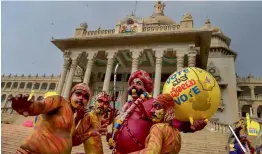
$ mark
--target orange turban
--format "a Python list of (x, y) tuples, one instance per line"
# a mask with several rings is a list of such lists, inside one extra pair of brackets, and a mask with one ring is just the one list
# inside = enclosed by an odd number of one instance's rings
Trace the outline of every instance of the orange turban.
[(158, 95), (155, 99), (155, 101), (156, 101), (162, 105), (163, 105), (164, 109), (166, 113), (164, 117), (164, 121), (168, 121), (173, 119), (175, 115), (174, 114), (174, 104), (175, 106), (173, 98), (168, 94), (162, 94)]

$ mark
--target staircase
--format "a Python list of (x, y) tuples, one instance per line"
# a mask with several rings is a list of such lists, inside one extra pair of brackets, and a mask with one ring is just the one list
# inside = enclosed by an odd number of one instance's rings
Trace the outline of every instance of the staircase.
[(181, 133), (182, 137), (182, 146), (181, 150), (179, 154), (226, 154), (227, 152), (225, 148), (227, 143), (228, 137), (228, 135), (224, 133), (216, 132), (212, 132), (208, 130), (204, 129), (204, 130), (193, 133)]
[[(226, 154), (225, 146), (226, 146), (227, 139), (227, 135), (219, 132), (211, 132), (205, 129), (205, 130), (200, 131), (195, 133), (181, 133), (182, 135), (182, 148), (180, 154)], [(8, 124), (1, 124), (2, 128), (1, 130), (2, 136), (1, 140), (2, 142), (2, 153), (5, 154), (13, 154), (23, 140), (31, 134), (33, 130), (33, 128), (24, 127), (20, 125)], [(103, 145), (104, 151), (105, 154), (111, 154), (111, 149), (110, 151), (105, 140), (105, 137), (102, 137), (103, 141)], [(77, 153), (84, 152), (84, 149), (82, 145), (81, 146), (75, 147), (73, 148), (72, 153)]]

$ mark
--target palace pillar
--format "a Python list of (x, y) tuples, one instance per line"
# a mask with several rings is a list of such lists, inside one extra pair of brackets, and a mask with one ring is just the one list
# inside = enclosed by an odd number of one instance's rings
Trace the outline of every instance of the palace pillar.
[(105, 52), (107, 53), (107, 65), (106, 72), (103, 85), (103, 91), (104, 91), (108, 92), (109, 90), (110, 80), (112, 72), (113, 66), (114, 58), (116, 51), (109, 51)]
[(73, 78), (77, 65), (78, 61), (78, 57), (74, 57), (72, 60), (72, 61), (69, 74), (67, 79), (64, 95), (63, 94), (64, 98), (69, 98), (69, 96), (72, 84)]
[(249, 86), (251, 94), (251, 99), (254, 100), (255, 98), (255, 91), (254, 93), (255, 86), (251, 85)]
[(139, 62), (139, 58), (142, 52), (143, 51), (139, 50), (135, 49), (137, 50), (133, 50), (131, 51), (132, 57), (132, 65), (131, 74), (136, 71), (138, 70)]
[(189, 56), (188, 62), (188, 66), (191, 67), (195, 67), (196, 65), (196, 57), (197, 53), (194, 46), (190, 46), (189, 49), (189, 54), (188, 58)]
[(88, 86), (89, 84), (90, 78), (92, 70), (93, 62), (94, 64), (94, 59), (97, 53), (98, 52), (88, 52), (87, 60), (88, 60), (85, 73), (84, 80), (83, 82), (87, 84)]
[(258, 118), (257, 114), (257, 110), (259, 106), (260, 105), (255, 104), (257, 103), (255, 101), (252, 105), (253, 115), (254, 118)]
[(64, 57), (64, 61), (63, 68), (59, 81), (58, 85), (57, 90), (56, 90), (58, 94), (61, 94), (62, 92), (65, 81), (65, 80), (68, 70), (70, 62), (70, 61), (69, 57)]
[(162, 63), (162, 59), (164, 52), (163, 50), (156, 50), (155, 52), (156, 62), (155, 69), (155, 73), (154, 86), (153, 97), (155, 97), (160, 94), (161, 78)]
[(177, 54), (177, 71), (183, 69), (184, 65), (184, 54)]

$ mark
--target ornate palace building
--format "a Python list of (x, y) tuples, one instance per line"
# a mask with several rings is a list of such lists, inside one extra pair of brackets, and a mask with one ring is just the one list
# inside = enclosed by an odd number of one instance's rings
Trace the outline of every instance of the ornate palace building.
[(157, 2), (154, 8), (154, 12), (152, 16), (143, 18), (139, 18), (132, 14), (116, 22), (116, 26), (112, 29), (105, 29), (89, 30), (87, 23), (82, 23), (76, 28), (74, 37), (59, 39), (53, 39), (52, 43), (63, 52), (64, 60), (61, 75), (57, 76), (30, 76), (2, 75), (2, 98), (2, 112), (11, 112), (10, 105), (7, 99), (11, 94), (28, 93), (34, 89), (36, 97), (43, 96), (46, 91), (55, 91), (67, 98), (72, 86), (80, 82), (88, 83), (92, 91), (94, 97), (99, 91), (104, 90), (112, 94), (113, 88), (113, 74), (115, 65), (119, 62), (120, 66), (117, 72), (117, 90), (120, 91), (117, 104), (118, 109), (128, 100), (127, 91), (127, 81), (131, 73), (138, 69), (142, 69), (149, 72), (154, 80), (154, 88), (153, 95), (155, 96), (161, 92), (164, 83), (170, 74), (184, 67), (193, 66), (199, 67), (208, 71), (216, 78), (219, 83), (222, 95), (220, 108), (211, 120), (217, 123), (230, 124), (236, 121), (247, 112), (252, 112), (253, 118), (262, 118), (262, 79), (252, 77), (242, 78), (236, 76), (235, 69), (235, 62), (237, 55), (230, 47), (231, 39), (218, 28), (212, 25), (208, 18), (200, 29), (193, 26), (193, 17), (188, 13), (183, 16), (181, 22), (177, 23), (164, 14), (164, 9), (165, 5), (161, 2)]

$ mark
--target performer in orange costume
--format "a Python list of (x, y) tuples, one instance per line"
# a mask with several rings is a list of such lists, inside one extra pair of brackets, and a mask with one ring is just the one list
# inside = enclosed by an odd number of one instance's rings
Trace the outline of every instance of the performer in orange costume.
[(85, 153), (88, 154), (103, 154), (102, 140), (101, 139), (100, 133), (102, 132), (106, 132), (107, 130), (107, 125), (111, 123), (112, 121), (113, 109), (111, 109), (111, 112), (108, 120), (103, 119), (103, 116), (110, 106), (110, 101), (111, 101), (110, 97), (106, 92), (102, 91), (102, 92), (98, 94), (94, 107), (92, 111), (84, 115), (76, 129), (73, 135), (73, 146), (77, 146), (81, 144), (82, 142), (84, 145)]
[(149, 135), (147, 136), (145, 144), (145, 148), (139, 151), (134, 152), (131, 154), (165, 154), (167, 153), (178, 154), (181, 148), (181, 137), (180, 133), (178, 129), (174, 127), (172, 122), (174, 114), (174, 105), (173, 98), (168, 94), (162, 94), (157, 96), (154, 100), (151, 112), (151, 118), (154, 124), (151, 128), (150, 131)]
[(73, 115), (76, 110), (82, 110), (88, 102), (90, 95), (90, 91), (88, 86), (84, 83), (80, 83), (73, 87), (70, 94), (70, 101), (65, 100), (64, 98), (58, 95), (48, 97), (44, 99), (40, 100), (34, 100), (34, 96), (32, 99), (28, 100), (29, 96), (27, 95), (24, 96), (20, 94), (15, 97), (11, 97), (12, 104), (12, 108), (17, 112), (22, 115), (27, 116), (34, 116), (39, 115), (35, 126), (34, 131), (30, 137), (23, 142), (19, 148), (16, 153), (25, 154), (70, 154), (72, 149), (72, 133), (75, 127), (74, 123), (74, 119)]

